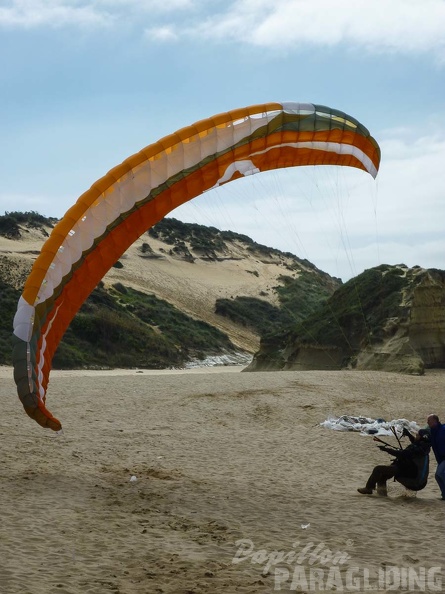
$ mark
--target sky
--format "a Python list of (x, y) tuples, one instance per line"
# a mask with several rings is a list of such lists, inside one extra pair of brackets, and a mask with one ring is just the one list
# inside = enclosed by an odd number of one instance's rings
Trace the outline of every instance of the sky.
[(251, 176), (208, 192), (169, 214), (179, 219), (243, 233), (263, 244), (306, 258), (320, 269), (345, 281), (366, 269), (384, 263), (445, 269), (445, 0), (210, 0), (0, 0), (0, 214), (12, 211), (34, 211), (59, 218), (99, 178), (130, 155), (178, 129), (221, 112), (251, 104), (287, 101), (316, 103), (344, 111), (365, 125), (382, 148), (382, 163), (376, 180), (362, 171), (344, 167), (302, 167)]

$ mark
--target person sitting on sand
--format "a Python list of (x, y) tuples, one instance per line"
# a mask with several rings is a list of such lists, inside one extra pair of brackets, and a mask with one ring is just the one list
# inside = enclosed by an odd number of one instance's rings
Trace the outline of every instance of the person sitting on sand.
[(387, 489), (386, 480), (393, 478), (409, 489), (417, 491), (423, 489), (426, 485), (428, 476), (430, 443), (428, 430), (421, 430), (413, 437), (405, 428), (402, 434), (409, 437), (411, 443), (405, 449), (398, 449), (387, 446), (377, 446), (383, 451), (395, 457), (395, 460), (389, 465), (379, 465), (374, 468), (364, 488), (359, 488), (358, 492), (362, 494), (372, 494), (374, 489), (377, 488), (377, 494), (383, 496), (387, 496)]

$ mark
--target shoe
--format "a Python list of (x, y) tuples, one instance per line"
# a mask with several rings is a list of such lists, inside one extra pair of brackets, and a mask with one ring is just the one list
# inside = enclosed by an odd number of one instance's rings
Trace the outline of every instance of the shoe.
[(388, 494), (386, 485), (378, 485), (377, 488), (377, 494), (380, 496), (386, 497)]
[(370, 495), (374, 492), (372, 491), (374, 490), (366, 488), (358, 488), (357, 491), (362, 494), (366, 494)]

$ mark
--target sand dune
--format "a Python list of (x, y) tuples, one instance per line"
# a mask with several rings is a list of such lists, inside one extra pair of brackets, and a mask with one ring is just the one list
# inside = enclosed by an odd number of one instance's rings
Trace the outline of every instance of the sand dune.
[[(263, 593), (293, 591), (318, 571), (318, 583), (308, 582), (303, 591), (334, 589), (332, 580), (342, 580), (344, 590), (355, 575), (358, 592), (363, 590), (367, 571), (370, 585), (389, 592), (398, 575), (402, 582), (392, 591), (421, 591), (408, 580), (425, 572), (424, 592), (440, 584), (445, 544), (443, 525), (445, 507), (431, 471), (429, 486), (415, 497), (396, 483), (389, 483), (389, 498), (358, 494), (374, 464), (389, 461), (389, 457), (378, 450), (370, 437), (327, 430), (318, 425), (330, 415), (355, 414), (389, 419), (404, 417), (423, 424), (430, 411), (444, 417), (445, 371), (435, 371), (419, 377), (371, 372), (300, 372), (239, 373), (239, 368), (152, 372), (123, 371), (103, 372), (53, 372), (48, 395), (49, 408), (64, 424), (62, 436), (44, 430), (26, 416), (17, 400), (11, 368), (0, 368), (2, 463), (0, 467), (1, 535), (0, 592), (5, 594), (102, 593)], [(289, 555), (274, 565), (269, 562), (273, 550)], [(239, 551), (241, 539), (251, 550), (250, 557)]]
[[(292, 270), (296, 260), (283, 255), (262, 256), (248, 250), (249, 244), (245, 245), (239, 242), (230, 242), (230, 249), (226, 259), (217, 262), (196, 258), (193, 264), (180, 257), (170, 254), (171, 245), (143, 234), (121, 257), (122, 268), (111, 268), (102, 280), (108, 287), (118, 282), (144, 292), (153, 293), (160, 299), (164, 299), (185, 313), (197, 319), (202, 319), (228, 335), (235, 346), (243, 350), (253, 353), (259, 349), (259, 336), (249, 328), (234, 323), (229, 318), (215, 314), (215, 303), (218, 298), (232, 298), (236, 296), (249, 296), (264, 299), (277, 306), (279, 300), (273, 288), (281, 283), (280, 276), (297, 276), (296, 270)], [(46, 238), (39, 229), (22, 229), (22, 237), (17, 241), (0, 236), (0, 271), (11, 284), (21, 289)], [(148, 242), (157, 258), (141, 257), (140, 246)], [(52, 232), (48, 226), (46, 234)]]

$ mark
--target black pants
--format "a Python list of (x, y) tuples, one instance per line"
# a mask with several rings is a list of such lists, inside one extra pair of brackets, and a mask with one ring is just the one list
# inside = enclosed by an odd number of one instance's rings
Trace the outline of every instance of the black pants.
[(375, 489), (376, 485), (381, 486), (386, 486), (386, 481), (389, 479), (394, 477), (397, 471), (397, 467), (394, 465), (379, 465), (374, 468), (366, 484), (366, 488), (371, 489)]

